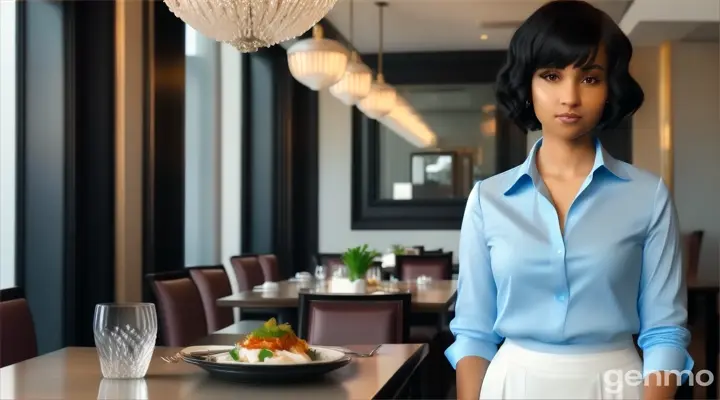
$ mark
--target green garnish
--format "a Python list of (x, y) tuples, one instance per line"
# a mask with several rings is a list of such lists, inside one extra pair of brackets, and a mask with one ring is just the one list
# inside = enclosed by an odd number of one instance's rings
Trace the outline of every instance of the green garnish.
[(277, 338), (282, 337), (288, 334), (293, 332), (289, 324), (285, 323), (286, 324), (277, 325), (275, 318), (271, 318), (261, 327), (251, 332), (251, 336), (258, 338)]
[(263, 349), (259, 352), (258, 357), (259, 361), (262, 362), (267, 358), (273, 357), (273, 352), (267, 349)]
[(310, 358), (312, 361), (316, 361), (318, 360), (318, 356), (317, 352), (313, 349), (308, 348), (307, 353), (306, 353)]
[(240, 361), (238, 350), (237, 348), (233, 348), (229, 353), (233, 360), (238, 361)]

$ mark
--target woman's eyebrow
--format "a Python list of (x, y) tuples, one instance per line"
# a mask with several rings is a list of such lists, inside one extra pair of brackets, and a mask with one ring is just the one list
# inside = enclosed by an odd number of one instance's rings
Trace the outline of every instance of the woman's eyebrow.
[(604, 71), (605, 69), (604, 67), (598, 64), (591, 64), (593, 65), (583, 66), (581, 69), (584, 71), (599, 70)]

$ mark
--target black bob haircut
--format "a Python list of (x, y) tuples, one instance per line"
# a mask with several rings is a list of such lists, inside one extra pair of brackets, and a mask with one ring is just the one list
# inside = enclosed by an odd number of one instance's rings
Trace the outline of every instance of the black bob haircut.
[(583, 1), (575, 0), (557, 0), (545, 4), (531, 15), (516, 31), (511, 41), (507, 55), (507, 61), (497, 76), (496, 95), (499, 109), (521, 127), (531, 131), (541, 129), (541, 125), (534, 112), (531, 99), (531, 85), (533, 74), (540, 68), (564, 68), (572, 64), (576, 67), (582, 67), (593, 63), (600, 47), (604, 46), (607, 56), (607, 71), (608, 99), (603, 114), (595, 130), (600, 131), (616, 127), (622, 120), (635, 112), (644, 102), (644, 92), (629, 72), (629, 65), (633, 50), (629, 39), (606, 13)]

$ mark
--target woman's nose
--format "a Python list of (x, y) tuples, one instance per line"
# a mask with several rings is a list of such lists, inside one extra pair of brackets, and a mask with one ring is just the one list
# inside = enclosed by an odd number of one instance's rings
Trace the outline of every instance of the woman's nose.
[(563, 106), (571, 107), (575, 107), (579, 105), (580, 101), (580, 90), (579, 85), (572, 81), (568, 80), (561, 87), (561, 95), (560, 99)]

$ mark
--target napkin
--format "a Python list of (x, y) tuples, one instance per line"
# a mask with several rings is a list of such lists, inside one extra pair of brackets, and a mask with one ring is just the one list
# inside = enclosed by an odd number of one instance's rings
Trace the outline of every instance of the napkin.
[(279, 286), (277, 282), (267, 281), (263, 283), (265, 284), (255, 286), (253, 289), (255, 291), (271, 291), (278, 290)]

